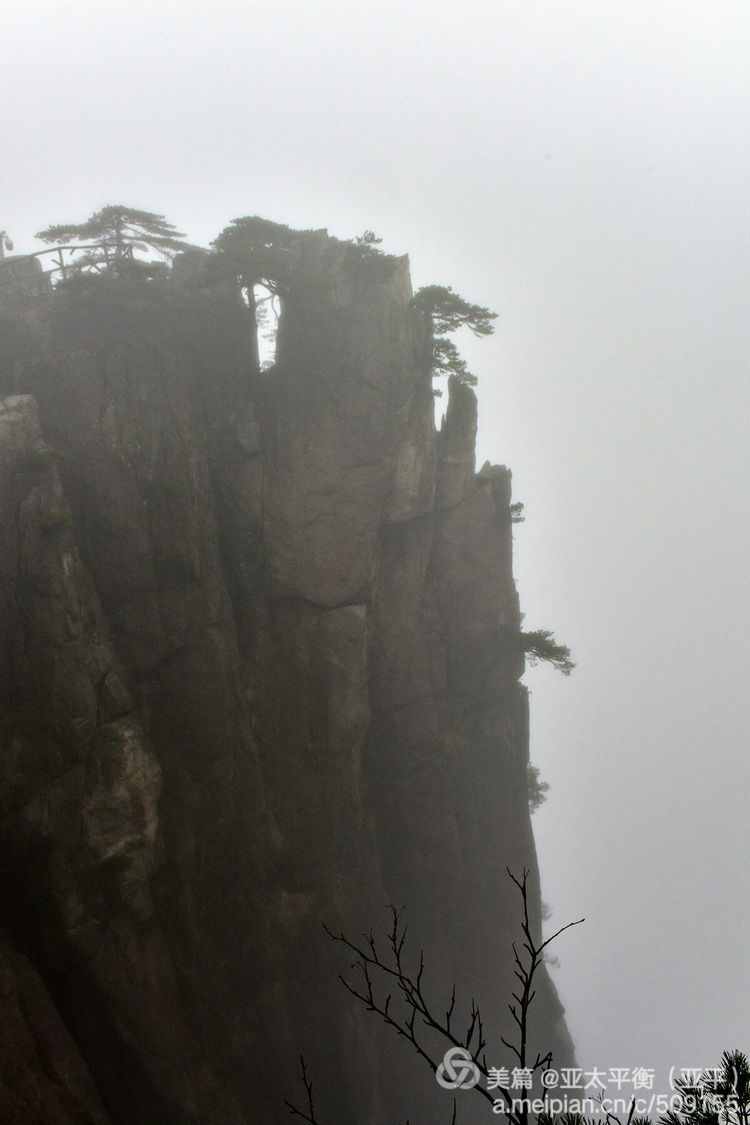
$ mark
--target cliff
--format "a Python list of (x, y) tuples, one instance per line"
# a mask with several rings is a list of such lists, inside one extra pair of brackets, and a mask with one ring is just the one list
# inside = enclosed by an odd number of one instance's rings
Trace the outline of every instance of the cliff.
[[(490, 1034), (490, 1064), (502, 1064), (498, 1036), (513, 975), (509, 952), (519, 913), (503, 869), (531, 868), (535, 927), (540, 925), (538, 875), (527, 798), (528, 720), (512, 559), (510, 471), (500, 466), (475, 471), (476, 399), (470, 387), (452, 384), (443, 427), (434, 425), (430, 323), (413, 309), (407, 259), (358, 254), (320, 231), (301, 235), (285, 293), (275, 366), (262, 373), (250, 314), (231, 281), (212, 276), (210, 259), (185, 258), (168, 281), (129, 283), (96, 279), (7, 302), (0, 324), (0, 740), (2, 927), (0, 954), (0, 1121), (28, 1125), (245, 1125), (286, 1120), (283, 1097), (296, 1095), (296, 1060), (303, 1051), (315, 1080), (322, 1121), (358, 1125), (450, 1113), (448, 1099), (406, 1047), (393, 1043), (336, 983), (342, 957), (322, 933), (321, 922), (355, 933), (386, 923), (385, 905), (402, 904), (437, 994), (481, 999)], [(535, 1037), (563, 1063), (573, 1056), (559, 1001), (545, 973), (536, 1003)]]

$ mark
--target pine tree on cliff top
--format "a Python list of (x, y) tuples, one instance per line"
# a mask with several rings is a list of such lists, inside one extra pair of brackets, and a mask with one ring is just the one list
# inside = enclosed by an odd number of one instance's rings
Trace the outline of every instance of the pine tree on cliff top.
[(183, 239), (184, 235), (165, 219), (163, 215), (118, 204), (106, 206), (95, 212), (85, 222), (74, 224), (57, 224), (40, 231), (35, 237), (43, 241), (60, 245), (76, 242), (92, 244), (80, 258), (76, 259), (76, 269), (92, 267), (96, 270), (107, 269), (120, 272), (136, 264), (135, 253), (153, 251), (166, 258), (171, 258), (176, 252), (192, 248)]

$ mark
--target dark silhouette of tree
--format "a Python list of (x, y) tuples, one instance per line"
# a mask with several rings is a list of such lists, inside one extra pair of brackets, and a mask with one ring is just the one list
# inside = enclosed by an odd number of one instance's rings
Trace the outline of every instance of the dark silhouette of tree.
[[(502, 1086), (495, 1094), (487, 1059), (484, 1025), (479, 1005), (472, 998), (467, 1025), (461, 1028), (455, 1025), (456, 995), (454, 986), (446, 1009), (425, 992), (425, 959), (423, 949), (412, 966), (408, 964), (406, 944), (407, 931), (398, 909), (390, 907), (391, 925), (380, 945), (372, 931), (360, 943), (324, 927), (328, 937), (354, 958), (349, 969), (354, 977), (339, 976), (342, 985), (367, 1011), (375, 1014), (425, 1062), (433, 1074), (437, 1074), (445, 1056), (435, 1054), (434, 1042), (459, 1050), (468, 1066), (475, 1068), (478, 1082), (471, 1088), (492, 1107), (500, 1096), (505, 1102), (507, 1120), (512, 1125), (529, 1125), (529, 1099), (519, 1099)], [(518, 877), (507, 868), (508, 876), (518, 891), (521, 901), (521, 937), (512, 946), (517, 984), (508, 1007), (515, 1026), (514, 1039), (500, 1039), (517, 1061), (518, 1067), (534, 1076), (549, 1068), (552, 1062), (552, 1052), (529, 1054), (529, 1013), (536, 995), (535, 977), (545, 960), (545, 951), (565, 931), (582, 923), (584, 918), (566, 924), (545, 940), (537, 942), (533, 934), (529, 913), (527, 869)], [(316, 1114), (311, 1080), (302, 1056), (301, 1076), (306, 1096), (306, 1106), (285, 1101), (290, 1113), (312, 1125), (322, 1125)], [(457, 1110), (454, 1098), (451, 1123), (455, 1125)]]
[(258, 216), (245, 216), (234, 219), (217, 237), (212, 244), (220, 257), (221, 263), (237, 276), (242, 289), (252, 291), (255, 285), (261, 285), (273, 294), (284, 295), (291, 282), (297, 260), (295, 250), (300, 236), (307, 232), (293, 230), (287, 225), (271, 221)]
[[(307, 232), (297, 231), (286, 225), (257, 216), (237, 217), (222, 230), (212, 244), (215, 251), (214, 264), (220, 276), (231, 277), (238, 286), (249, 312), (256, 349), (256, 361), (260, 370), (274, 366), (276, 359), (277, 334), (286, 298), (299, 267), (299, 239)], [(264, 347), (260, 340), (272, 345), (273, 358), (260, 359)]]
[(477, 336), (491, 335), (494, 331), (494, 326), (491, 322), (497, 318), (497, 314), (485, 307), (468, 302), (449, 286), (430, 285), (419, 289), (412, 300), (413, 305), (431, 316), (436, 334), (443, 335), (457, 330), (462, 327), (467, 327)]
[(698, 1075), (681, 1077), (674, 1084), (681, 1106), (660, 1116), (660, 1125), (750, 1125), (750, 1062), (747, 1055), (739, 1050), (723, 1052), (720, 1065), (715, 1071), (707, 1070)]
[(354, 239), (356, 245), (371, 251), (380, 253), (380, 251), (375, 251), (377, 247), (382, 244), (383, 239), (377, 235), (372, 229), (366, 229), (362, 234)]
[(45, 242), (60, 245), (77, 242), (83, 244), (71, 268), (75, 272), (109, 272), (117, 274), (150, 273), (158, 263), (140, 261), (135, 254), (153, 251), (166, 259), (171, 259), (175, 253), (193, 248), (183, 240), (184, 235), (165, 219), (163, 215), (118, 204), (106, 206), (92, 214), (86, 221), (76, 224), (57, 224), (40, 231), (35, 237)]
[(462, 383), (476, 385), (477, 378), (469, 369), (449, 335), (461, 328), (466, 328), (476, 336), (482, 337), (490, 335), (494, 332), (493, 322), (498, 315), (486, 307), (468, 302), (450, 287), (431, 285), (419, 289), (412, 299), (413, 306), (431, 318), (433, 330), (433, 372), (434, 376), (453, 375)]
[(569, 675), (575, 667), (569, 647), (556, 641), (551, 630), (537, 630), (535, 631), (521, 631), (520, 636), (522, 650), (532, 666), (540, 662), (545, 662), (549, 663), (564, 675)]
[(546, 801), (548, 792), (550, 787), (548, 782), (542, 780), (540, 774), (539, 768), (533, 764), (529, 763), (527, 767), (527, 789), (529, 808), (532, 814)]
[[(501, 1098), (509, 1125), (529, 1125), (532, 1118), (532, 1095), (520, 1096), (494, 1084), (487, 1062), (485, 1031), (479, 1006), (473, 999), (467, 1025), (455, 1027), (456, 993), (453, 986), (447, 1008), (426, 994), (424, 950), (410, 965), (406, 947), (407, 930), (397, 909), (390, 907), (391, 924), (380, 944), (372, 931), (358, 942), (324, 927), (327, 936), (352, 958), (349, 975), (340, 974), (339, 980), (352, 997), (368, 1011), (376, 1015), (427, 1064), (433, 1074), (438, 1074), (448, 1055), (440, 1055), (435, 1043), (460, 1053), (459, 1066), (473, 1070), (472, 1090), (493, 1108)], [(673, 1099), (677, 1107), (659, 1117), (657, 1125), (750, 1125), (750, 1062), (744, 1052), (737, 1050), (724, 1052), (719, 1068), (676, 1080)], [(536, 994), (535, 977), (540, 967), (549, 961), (546, 951), (563, 932), (584, 922), (582, 918), (562, 926), (546, 940), (535, 940), (530, 922), (527, 870), (519, 877), (506, 869), (521, 898), (520, 938), (512, 944), (516, 985), (508, 1006), (516, 1030), (513, 1039), (500, 1038), (517, 1062), (518, 1068), (533, 1077), (551, 1068), (552, 1053), (528, 1053), (529, 1013)], [(599, 1097), (602, 1112), (595, 1117), (573, 1112), (534, 1114), (537, 1125), (623, 1125), (622, 1119), (608, 1109), (602, 1092)], [(291, 1115), (311, 1125), (324, 1125), (317, 1112), (312, 1081), (304, 1058), (300, 1057), (300, 1077), (305, 1093), (303, 1106), (286, 1100)], [(636, 1100), (633, 1096), (624, 1125), (651, 1125), (651, 1118), (635, 1114)], [(457, 1104), (454, 1097), (450, 1123), (457, 1125)]]

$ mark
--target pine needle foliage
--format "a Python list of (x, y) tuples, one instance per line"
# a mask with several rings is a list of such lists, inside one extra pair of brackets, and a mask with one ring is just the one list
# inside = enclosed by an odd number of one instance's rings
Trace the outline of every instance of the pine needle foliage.
[(745, 1053), (739, 1050), (724, 1051), (719, 1067), (679, 1079), (675, 1082), (675, 1091), (678, 1096), (679, 1108), (668, 1112), (660, 1117), (660, 1125), (747, 1125), (750, 1121), (750, 1061)]
[(431, 318), (433, 330), (433, 363), (432, 368), (434, 376), (451, 375), (457, 378), (459, 382), (475, 386), (477, 378), (468, 368), (458, 349), (448, 335), (466, 327), (476, 337), (490, 336), (494, 331), (493, 322), (498, 315), (487, 307), (468, 302), (449, 286), (430, 285), (419, 289), (412, 300), (412, 305)]
[(527, 790), (529, 809), (532, 814), (546, 801), (548, 792), (550, 787), (548, 782), (542, 780), (540, 773), (539, 767), (529, 763), (527, 767)]
[(532, 666), (540, 662), (549, 663), (564, 675), (569, 675), (575, 667), (569, 647), (555, 640), (553, 632), (549, 630), (534, 630), (520, 633), (521, 644), (522, 650)]
[(144, 272), (152, 272), (155, 264), (136, 259), (136, 253), (156, 252), (162, 258), (171, 259), (175, 253), (193, 248), (184, 239), (184, 234), (167, 221), (164, 215), (119, 204), (110, 204), (95, 212), (82, 223), (55, 224), (37, 233), (36, 238), (47, 243), (61, 245), (80, 243), (82, 252), (75, 260), (72, 267), (74, 272), (108, 272), (118, 274)]

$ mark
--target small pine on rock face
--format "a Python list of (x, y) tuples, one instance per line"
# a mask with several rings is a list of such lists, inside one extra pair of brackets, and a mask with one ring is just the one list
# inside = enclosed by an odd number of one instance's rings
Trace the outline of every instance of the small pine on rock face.
[(540, 662), (549, 663), (564, 675), (569, 675), (575, 667), (569, 647), (556, 641), (551, 630), (537, 630), (520, 633), (521, 648), (532, 666)]

